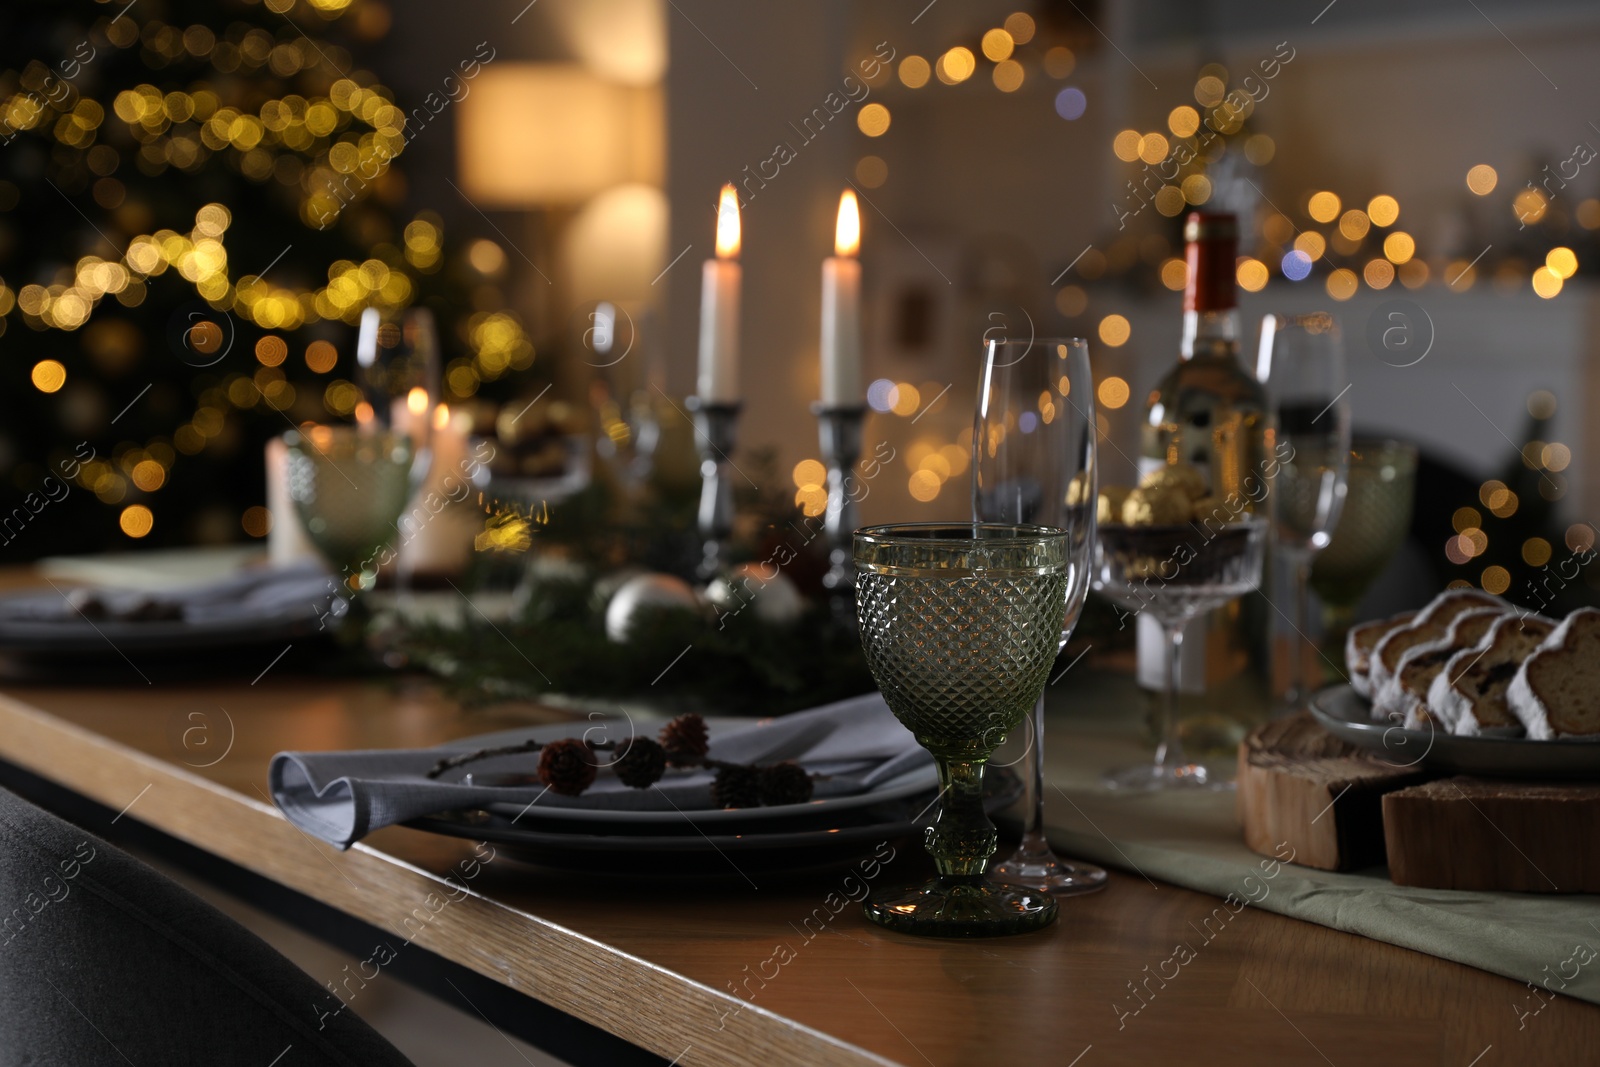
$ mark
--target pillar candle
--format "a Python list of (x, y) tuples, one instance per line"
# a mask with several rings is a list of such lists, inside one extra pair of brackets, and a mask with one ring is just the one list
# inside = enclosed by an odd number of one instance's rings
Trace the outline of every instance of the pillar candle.
[(739, 399), (739, 314), (742, 271), (736, 259), (740, 248), (740, 227), (736, 194), (732, 185), (724, 185), (718, 211), (716, 257), (703, 263), (697, 392), (702, 401), (710, 403), (733, 403)]
[(861, 265), (856, 257), (860, 241), (859, 211), (854, 191), (846, 190), (841, 196), (836, 228), (835, 255), (824, 260), (822, 273), (821, 400), (825, 407), (850, 407), (862, 404), (860, 295)]

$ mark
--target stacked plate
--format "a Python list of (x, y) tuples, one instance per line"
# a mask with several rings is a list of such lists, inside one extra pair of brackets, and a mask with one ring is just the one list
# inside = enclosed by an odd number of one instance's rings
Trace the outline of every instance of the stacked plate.
[[(519, 858), (545, 867), (685, 878), (747, 878), (755, 872), (829, 866), (874, 853), (882, 843), (903, 838), (932, 813), (937, 794), (937, 777), (930, 760), (901, 761), (909, 769), (879, 777), (861, 792), (817, 798), (802, 804), (736, 809), (694, 808), (649, 803), (639, 810), (583, 804), (586, 798), (560, 798), (560, 804), (489, 803), (480, 809), (413, 820), (406, 825), (435, 832), (494, 843)], [(992, 812), (1010, 805), (1022, 791), (1019, 778), (1007, 769), (991, 770), (986, 804)], [(633, 725), (622, 719), (585, 724), (587, 737), (627, 738)], [(506, 734), (507, 739), (553, 740), (574, 735), (572, 724)], [(713, 745), (720, 732), (749, 729), (751, 720), (707, 719)], [(499, 743), (493, 734), (448, 747), (486, 747)], [(471, 784), (492, 784), (496, 778), (478, 774)], [(761, 762), (785, 758), (780, 752)]]
[(217, 653), (271, 647), (325, 636), (332, 631), (333, 583), (321, 566), (309, 564), (283, 568), (251, 567), (203, 582), (152, 588), (74, 588), (61, 584), (0, 595), (0, 660), (13, 675), (64, 666), (76, 673), (99, 663), (171, 664), (188, 671), (214, 662)]

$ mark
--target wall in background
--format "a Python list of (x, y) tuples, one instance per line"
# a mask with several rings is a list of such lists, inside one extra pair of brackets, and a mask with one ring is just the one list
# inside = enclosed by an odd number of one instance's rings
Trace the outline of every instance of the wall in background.
[[(1471, 255), (1514, 226), (1509, 196), (1545, 163), (1565, 158), (1579, 139), (1600, 145), (1586, 102), (1600, 98), (1600, 12), (1568, 3), (1482, 5), (1492, 17), (1433, 8), (1390, 19), (1373, 5), (1341, 2), (1311, 24), (1323, 4), (1205, 6), (1129, 2), (1082, 8), (1116, 45), (1082, 25), (1077, 69), (1060, 81), (1034, 67), (1020, 90), (1003, 94), (989, 81), (987, 62), (964, 84), (910, 89), (891, 78), (873, 87), (871, 101), (888, 105), (893, 120), (886, 135), (869, 139), (844, 115), (750, 205), (746, 227), (745, 446), (770, 442), (780, 448), (780, 472), (817, 451), (806, 405), (816, 394), (817, 270), (828, 249), (836, 193), (868, 154), (888, 164), (883, 186), (862, 189), (868, 328), (867, 377), (913, 382), (924, 395), (950, 387), (930, 411), (874, 415), (867, 435), (894, 441), (904, 458), (955, 440), (970, 418), (976, 352), (983, 331), (1001, 319), (1091, 336), (1101, 368), (1115, 367), (1133, 383), (1130, 413), (1161, 366), (1173, 360), (1178, 296), (1092, 289), (1088, 310), (1069, 320), (1056, 309), (1052, 282), (1086, 247), (1105, 249), (1118, 234), (1112, 200), (1138, 169), (1113, 158), (1110, 141), (1119, 128), (1162, 129), (1172, 107), (1190, 103), (1196, 70), (1205, 61), (1247, 68), (1287, 40), (1295, 52), (1251, 122), (1277, 141), (1277, 155), (1260, 177), (1265, 195), (1300, 223), (1309, 190), (1330, 187), (1355, 204), (1381, 192), (1395, 196), (1422, 255)], [(766, 158), (777, 138), (879, 42), (932, 59), (956, 43), (975, 49), (983, 29), (1000, 23), (1018, 3), (927, 4), (917, 0), (806, 12), (717, 1), (679, 3), (670, 14), (668, 191), (673, 203), (669, 255), (694, 246), (668, 277), (670, 383), (678, 393), (692, 389), (699, 260), (709, 250), (715, 187)], [(906, 488), (912, 468), (899, 460), (863, 506), (866, 519), (959, 515), (967, 504), (959, 477), (930, 502), (913, 501)], [(1515, 300), (1528, 345), (1564, 368), (1588, 360), (1591, 331), (1540, 327), (1542, 301)], [(1467, 346), (1459, 356), (1488, 373), (1519, 358), (1499, 336), (1474, 332), (1465, 318), (1447, 333)], [(1114, 352), (1094, 339), (1095, 325), (1117, 302), (1133, 310), (1131, 341)], [(1418, 437), (1441, 442), (1457, 436), (1459, 411), (1441, 404), (1419, 413)], [(1251, 301), (1252, 312), (1306, 301), (1316, 276), (1298, 289), (1279, 281)], [(1500, 188), (1485, 201), (1468, 194), (1464, 172), (1478, 162), (1498, 169)], [(905, 345), (906, 292), (921, 294), (931, 336)], [(1070, 123), (1055, 113), (1055, 93), (1069, 84), (1085, 92), (1087, 111)], [(1147, 209), (1131, 228), (1176, 245), (1176, 224)], [(1573, 183), (1565, 210), (1600, 190), (1600, 166)], [(1437, 280), (1426, 304), (1448, 318), (1453, 305)], [(1195, 38), (1184, 44), (1166, 27), (1182, 24)], [(1554, 303), (1581, 299), (1576, 283)], [(1492, 299), (1481, 283), (1467, 301)]]

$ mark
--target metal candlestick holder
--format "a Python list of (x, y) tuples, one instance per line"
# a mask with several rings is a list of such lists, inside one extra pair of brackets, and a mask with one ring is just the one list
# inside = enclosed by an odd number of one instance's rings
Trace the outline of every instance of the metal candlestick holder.
[(812, 405), (812, 411), (819, 421), (819, 442), (827, 473), (827, 501), (824, 529), (830, 544), (830, 569), (822, 580), (828, 589), (843, 593), (853, 591), (855, 583), (855, 570), (853, 562), (853, 533), (859, 524), (857, 501), (846, 488), (847, 479), (854, 481), (853, 472), (861, 452), (866, 406), (830, 407), (819, 402)]
[(686, 405), (694, 418), (697, 448), (701, 459), (702, 486), (697, 525), (703, 540), (703, 557), (696, 573), (701, 580), (714, 579), (726, 565), (726, 542), (733, 532), (735, 516), (730, 459), (736, 444), (735, 428), (742, 405), (738, 403), (708, 402), (696, 396), (686, 398)]

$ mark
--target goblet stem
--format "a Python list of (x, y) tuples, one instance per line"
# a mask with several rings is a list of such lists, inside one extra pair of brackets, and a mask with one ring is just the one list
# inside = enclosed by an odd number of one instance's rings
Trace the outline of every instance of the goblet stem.
[(985, 760), (958, 760), (935, 756), (941, 791), (941, 802), (933, 824), (926, 831), (925, 844), (942, 878), (976, 879), (982, 876), (997, 845), (997, 830), (984, 811), (982, 800)]
[(1162, 739), (1155, 756), (1155, 773), (1157, 778), (1167, 778), (1175, 767), (1182, 767), (1188, 764), (1182, 748), (1177, 707), (1184, 626), (1183, 621), (1165, 623), (1166, 635), (1169, 643), (1165, 694), (1162, 706)]

